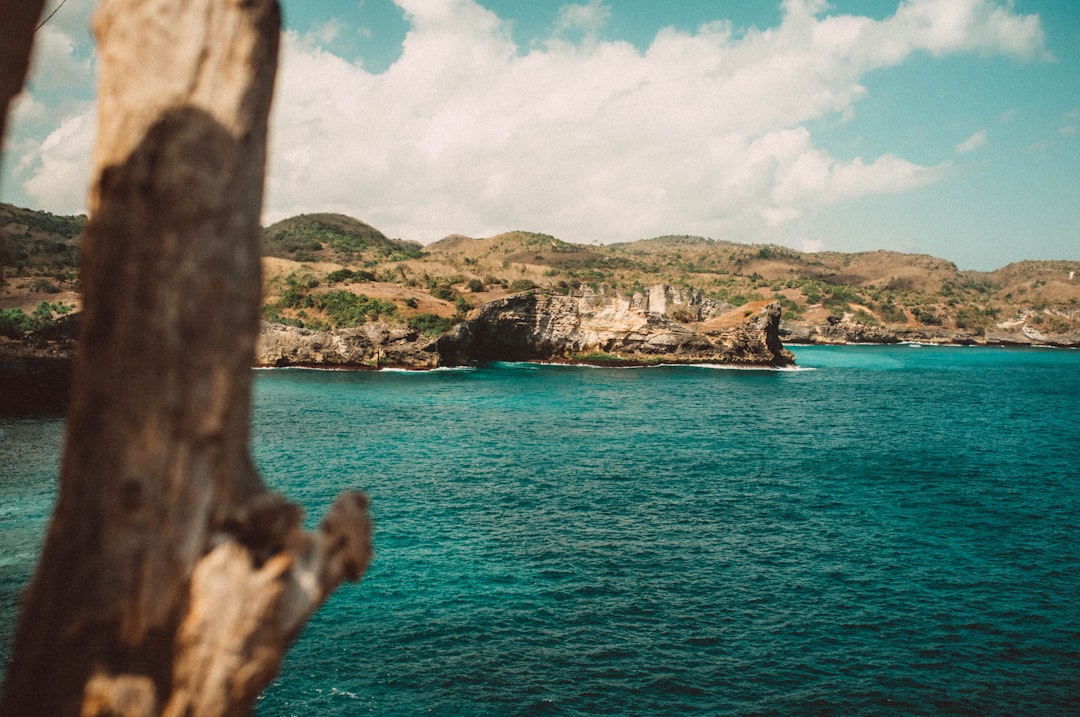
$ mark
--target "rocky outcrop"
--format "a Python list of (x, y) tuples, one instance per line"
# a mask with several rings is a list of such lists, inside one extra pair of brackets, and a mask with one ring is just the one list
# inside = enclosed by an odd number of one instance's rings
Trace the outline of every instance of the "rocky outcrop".
[[(794, 363), (794, 356), (781, 345), (778, 334), (780, 305), (764, 302), (724, 312), (725, 304), (660, 287), (628, 297), (611, 293), (589, 292), (576, 296), (529, 293), (515, 294), (485, 304), (468, 320), (435, 339), (405, 328), (376, 323), (352, 329), (323, 332), (263, 323), (257, 349), (257, 364), (264, 366), (297, 366), (422, 369), (490, 361), (528, 361), (618, 364), (711, 363), (778, 367)], [(671, 318), (665, 310), (683, 315), (713, 317), (690, 325)]]
[[(732, 305), (712, 298), (689, 287), (658, 284), (633, 293), (629, 298), (629, 307), (651, 314), (663, 314), (684, 323), (704, 321), (720, 317), (736, 308)], [(604, 290), (593, 292), (585, 287), (582, 296), (602, 298), (605, 294)]]
[(24, 346), (0, 345), (0, 416), (49, 415), (60, 415), (67, 407), (71, 385), (71, 358), (47, 354), (31, 350)]
[(779, 329), (779, 336), (788, 344), (815, 344), (834, 345), (857, 344), (890, 344), (910, 342), (951, 345), (1080, 347), (1080, 331), (1063, 331), (1045, 326), (1046, 321), (1038, 321), (1045, 313), (1030, 312), (1013, 319), (998, 323), (981, 332), (930, 326), (872, 326), (848, 319), (822, 324), (782, 322)]
[(785, 322), (781, 324), (779, 332), (784, 341), (791, 343), (840, 345), (853, 343), (894, 344), (902, 341), (894, 330), (878, 326), (872, 326), (852, 321), (841, 321), (841, 322), (822, 324), (792, 324)]
[(79, 315), (73, 314), (64, 317), (45, 328), (30, 334), (21, 340), (0, 339), (0, 416), (45, 415), (60, 415), (67, 409), (72, 380), (72, 368)]
[(794, 356), (780, 345), (777, 332), (780, 313), (779, 305), (763, 303), (738, 310), (734, 318), (730, 313), (693, 326), (679, 322), (660, 312), (646, 310), (631, 297), (565, 296), (538, 294), (517, 294), (485, 304), (461, 336), (465, 352), (477, 361), (510, 360), (644, 364), (667, 363), (712, 363), (769, 366), (780, 366), (794, 363)]
[(441, 360), (437, 339), (402, 326), (392, 326), (382, 323), (370, 323), (357, 328), (324, 332), (262, 322), (256, 347), (256, 364), (265, 367), (279, 367), (292, 366), (334, 368), (391, 368), (430, 369), (446, 364)]

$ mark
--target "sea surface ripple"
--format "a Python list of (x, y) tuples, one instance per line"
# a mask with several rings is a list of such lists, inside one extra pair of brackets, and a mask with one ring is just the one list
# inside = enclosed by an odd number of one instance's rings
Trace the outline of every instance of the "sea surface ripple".
[[(721, 371), (684, 367), (619, 370), (509, 364), (435, 373), (258, 372), (253, 454), (268, 483), (308, 509), (312, 526), (340, 490), (357, 487), (372, 496), (377, 556), (362, 582), (341, 589), (314, 618), (287, 658), (282, 674), (257, 705), (260, 717), (299, 715), (893, 714), (1046, 715), (1080, 714), (1080, 352), (913, 347), (800, 347), (799, 363), (816, 371)], [(24, 579), (30, 569), (14, 500), (33, 506), (35, 497), (9, 498), (12, 470), (2, 466), (5, 576)], [(12, 457), (7, 436), (42, 431), (13, 422), (0, 425), (0, 466)]]

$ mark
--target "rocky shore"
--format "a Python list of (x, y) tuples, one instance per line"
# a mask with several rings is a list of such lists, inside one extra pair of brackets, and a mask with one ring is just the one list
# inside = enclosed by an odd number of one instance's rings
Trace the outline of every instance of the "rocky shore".
[[(960, 345), (1080, 347), (1080, 332), (1052, 332), (1039, 329), (1040, 315), (1020, 315), (979, 333), (929, 326), (875, 326), (845, 318), (819, 323), (782, 321), (779, 302), (753, 302), (735, 308), (688, 288), (656, 285), (627, 296), (602, 289), (571, 295), (536, 292), (515, 293), (483, 304), (467, 318), (441, 334), (432, 335), (399, 323), (372, 321), (355, 328), (319, 331), (263, 321), (257, 340), (256, 367), (288, 367), (425, 370), (494, 361), (525, 361), (617, 366), (704, 363), (756, 367), (781, 367), (795, 364), (796, 356), (783, 344), (893, 344), (907, 342)], [(61, 412), (67, 402), (78, 315), (72, 315), (20, 341), (0, 339), (0, 416)]]
[[(324, 332), (264, 323), (260, 330), (256, 361), (259, 366), (299, 366), (426, 369), (492, 361), (525, 361), (622, 365), (708, 363), (774, 367), (794, 364), (794, 355), (782, 347), (778, 333), (781, 310), (778, 303), (760, 302), (736, 308), (712, 302), (696, 293), (670, 287), (655, 287), (631, 297), (590, 292), (575, 297), (531, 292), (512, 295), (484, 304), (469, 318), (437, 337), (403, 327), (372, 323), (356, 328)], [(669, 314), (691, 319), (692, 324), (677, 320)]]
[(1022, 315), (1012, 320), (999, 323), (980, 333), (961, 329), (948, 329), (937, 327), (904, 327), (872, 326), (849, 320), (817, 324), (783, 321), (779, 328), (779, 337), (788, 344), (813, 344), (830, 345), (918, 343), (948, 345), (969, 345), (1009, 347), (1038, 346), (1080, 348), (1080, 331), (1057, 332), (1036, 328), (1027, 316)]
[(0, 416), (47, 414), (60, 413), (66, 406), (71, 385), (71, 367), (74, 351), (77, 323), (76, 316), (66, 316), (46, 330), (35, 333), (21, 341), (0, 338)]

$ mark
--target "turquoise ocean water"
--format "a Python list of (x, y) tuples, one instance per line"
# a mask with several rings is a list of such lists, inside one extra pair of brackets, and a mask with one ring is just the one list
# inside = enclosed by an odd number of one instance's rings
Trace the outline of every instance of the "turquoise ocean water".
[[(372, 497), (377, 555), (363, 582), (342, 588), (310, 623), (257, 708), (257, 715), (472, 715), (879, 714), (1080, 715), (1080, 351), (901, 347), (794, 347), (803, 371), (754, 371), (692, 367), (609, 369), (512, 364), (430, 373), (263, 371), (256, 377), (254, 454), (267, 482), (307, 508), (312, 525), (342, 488), (362, 488)], [(62, 431), (60, 419), (0, 420), (0, 656), (6, 658), (19, 586), (28, 578), (51, 502)]]

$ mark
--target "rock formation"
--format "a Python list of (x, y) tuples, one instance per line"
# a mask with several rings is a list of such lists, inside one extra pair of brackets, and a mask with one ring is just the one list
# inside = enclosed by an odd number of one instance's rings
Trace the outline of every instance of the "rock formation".
[(858, 344), (891, 344), (909, 342), (950, 345), (1079, 347), (1080, 347), (1080, 331), (1062, 331), (1039, 326), (1042, 318), (1055, 316), (1058, 312), (1046, 309), (1040, 312), (1023, 312), (1014, 318), (995, 323), (983, 332), (928, 326), (919, 327), (905, 326), (875, 326), (848, 319), (822, 324), (811, 324), (803, 322), (781, 322), (779, 336), (788, 344), (812, 344), (835, 345)]
[(565, 361), (635, 363), (712, 363), (769, 366), (783, 366), (794, 362), (794, 356), (782, 348), (777, 335), (780, 313), (780, 305), (765, 303), (751, 305), (693, 327), (675, 320), (662, 312), (645, 310), (626, 297), (566, 296), (539, 294), (517, 294), (483, 305), (461, 337), (460, 351), (479, 361), (502, 360)]
[(421, 369), (435, 368), (445, 363), (440, 358), (437, 339), (408, 328), (380, 323), (369, 323), (356, 328), (324, 332), (263, 322), (257, 342), (256, 365), (277, 367), (292, 366), (334, 368), (398, 368)]
[[(589, 291), (577, 296), (532, 293), (514, 294), (482, 305), (473, 317), (436, 339), (405, 328), (370, 323), (356, 329), (319, 332), (270, 324), (262, 325), (257, 350), (257, 363), (264, 366), (397, 367), (421, 369), (490, 361), (524, 361), (644, 364), (669, 363), (712, 363), (780, 367), (794, 362), (794, 356), (781, 346), (778, 335), (780, 305), (762, 302), (735, 309), (688, 290), (658, 286), (630, 297)], [(691, 318), (692, 325), (676, 320), (664, 312)]]

